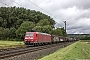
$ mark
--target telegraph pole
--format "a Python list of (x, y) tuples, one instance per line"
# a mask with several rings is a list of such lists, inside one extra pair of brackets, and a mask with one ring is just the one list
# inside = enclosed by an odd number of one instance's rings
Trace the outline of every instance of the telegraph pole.
[(66, 31), (66, 21), (64, 21), (65, 25), (65, 33)]
[(65, 32), (66, 34), (66, 21), (64, 21), (65, 25), (65, 31), (64, 35), (66, 36)]

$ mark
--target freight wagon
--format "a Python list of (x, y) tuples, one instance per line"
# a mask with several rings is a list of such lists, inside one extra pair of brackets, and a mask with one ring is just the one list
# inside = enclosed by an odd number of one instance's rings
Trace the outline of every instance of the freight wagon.
[(62, 42), (66, 42), (67, 41), (68, 42), (76, 40), (75, 39), (61, 36), (51, 35), (46, 33), (36, 32), (26, 32), (26, 34), (24, 40), (25, 44), (28, 45), (35, 45), (46, 44), (50, 44)]

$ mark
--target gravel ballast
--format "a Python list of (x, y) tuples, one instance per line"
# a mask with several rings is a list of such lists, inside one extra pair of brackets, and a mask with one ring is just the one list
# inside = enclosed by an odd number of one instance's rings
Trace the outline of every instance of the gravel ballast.
[(50, 54), (54, 52), (62, 47), (65, 47), (63, 46), (55, 46), (57, 47), (52, 47), (47, 49), (41, 50), (34, 52), (32, 52), (20, 55), (8, 58), (2, 59), (3, 60), (38, 60), (38, 59)]

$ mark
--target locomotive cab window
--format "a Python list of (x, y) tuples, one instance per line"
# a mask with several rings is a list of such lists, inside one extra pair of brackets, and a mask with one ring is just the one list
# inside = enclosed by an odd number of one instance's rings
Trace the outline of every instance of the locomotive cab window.
[(34, 36), (34, 34), (32, 33), (28, 33), (30, 34), (26, 34), (26, 36)]

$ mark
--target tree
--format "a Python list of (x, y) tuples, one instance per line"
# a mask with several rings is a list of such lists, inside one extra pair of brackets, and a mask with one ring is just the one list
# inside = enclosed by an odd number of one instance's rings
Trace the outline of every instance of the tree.
[(44, 25), (46, 26), (41, 27), (43, 26), (37, 26), (32, 29), (39, 32), (47, 33), (51, 34), (52, 28), (50, 25)]
[(33, 28), (35, 30), (39, 32), (47, 33), (51, 33), (51, 32), (53, 28), (51, 26), (49, 21), (47, 20), (49, 19), (42, 19), (44, 20), (40, 20), (37, 24), (37, 26)]
[(44, 20), (40, 20), (37, 24), (37, 26), (41, 26), (50, 25), (50, 22), (46, 19), (42, 19)]
[(42, 26), (36, 26), (31, 30), (34, 30), (38, 32), (42, 32)]
[(3, 33), (4, 40), (6, 37), (6, 39), (9, 38), (10, 32), (9, 28), (4, 28)]
[(9, 37), (13, 39), (16, 37), (16, 29), (14, 28), (10, 28), (10, 33)]
[(56, 28), (58, 29), (54, 29), (52, 32), (52, 34), (60, 36), (65, 36), (66, 35), (67, 37), (67, 32), (66, 34), (64, 28)]
[(16, 34), (17, 38), (22, 39), (20, 38), (24, 38), (25, 33), (32, 30), (32, 28), (36, 25), (32, 22), (26, 21), (22, 23), (20, 27), (16, 30)]
[(10, 32), (9, 28), (4, 28), (0, 27), (0, 39), (5, 39), (9, 38)]
[(4, 28), (0, 27), (0, 39), (3, 39), (3, 32)]
[(51, 26), (49, 25), (44, 26), (42, 28), (42, 32), (51, 34), (52, 30), (53, 30)]

